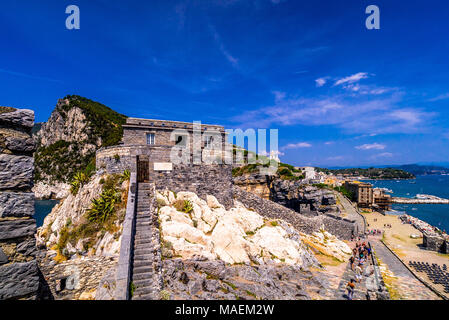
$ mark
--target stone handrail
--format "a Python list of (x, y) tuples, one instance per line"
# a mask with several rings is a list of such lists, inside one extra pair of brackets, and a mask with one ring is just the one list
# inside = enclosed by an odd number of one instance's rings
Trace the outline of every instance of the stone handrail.
[(129, 290), (131, 278), (131, 268), (132, 252), (135, 228), (136, 204), (137, 182), (137, 174), (133, 171), (130, 176), (130, 180), (125, 218), (123, 223), (123, 227), (120, 250), (120, 254), (116, 272), (116, 286), (114, 296), (114, 300), (129, 300)]

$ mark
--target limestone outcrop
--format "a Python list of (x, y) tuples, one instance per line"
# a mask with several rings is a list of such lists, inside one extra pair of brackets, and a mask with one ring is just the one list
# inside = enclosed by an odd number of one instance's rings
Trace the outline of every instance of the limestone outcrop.
[(40, 283), (35, 244), (36, 223), (33, 218), (34, 212), (34, 195), (30, 192), (33, 185), (33, 173), (34, 167), (32, 153), (34, 149), (34, 143), (31, 137), (31, 132), (34, 122), (34, 114), (33, 110), (0, 107), (0, 300), (9, 299), (35, 299), (39, 298)]
[[(281, 226), (286, 222), (265, 219), (255, 212), (247, 209), (238, 202), (235, 207), (227, 210), (212, 196), (207, 196), (208, 202), (199, 198), (196, 194), (189, 192), (178, 192), (176, 198), (168, 193), (157, 195), (160, 204), (165, 204), (159, 210), (159, 218), (161, 222), (161, 230), (164, 248), (172, 247), (172, 256), (180, 256), (184, 259), (190, 259), (196, 257), (202, 257), (211, 260), (218, 259), (230, 264), (241, 263), (250, 263), (265, 264), (269, 262), (278, 263), (283, 262), (287, 264), (307, 267), (318, 263), (313, 256), (302, 242), (298, 233), (292, 228), (285, 228)], [(174, 207), (180, 202), (189, 203), (192, 207), (190, 213), (179, 211)]]
[(161, 299), (309, 299), (313, 298), (330, 299), (333, 295), (326, 276), (320, 272), (320, 266), (315, 257), (315, 252), (338, 259), (345, 259), (347, 253), (352, 251), (347, 245), (334, 236), (324, 231), (311, 235), (302, 234), (291, 225), (280, 219), (268, 219), (237, 201), (233, 207), (227, 210), (214, 197), (209, 195), (204, 200), (190, 192), (180, 192), (176, 194), (170, 191), (156, 193), (160, 225), (162, 254), (165, 258), (162, 266), (164, 287), (161, 293)]

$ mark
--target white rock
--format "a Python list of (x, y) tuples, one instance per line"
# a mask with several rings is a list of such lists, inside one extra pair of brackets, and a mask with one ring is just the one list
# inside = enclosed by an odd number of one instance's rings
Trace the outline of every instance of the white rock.
[(196, 228), (190, 225), (181, 223), (174, 221), (170, 221), (162, 224), (162, 229), (164, 238), (168, 236), (179, 238), (183, 238), (190, 242), (190, 243), (194, 243), (201, 244), (209, 248), (211, 244), (209, 239), (207, 238), (203, 232)]
[(211, 195), (207, 195), (206, 198), (207, 203), (208, 207), (212, 209), (217, 208), (224, 208), (224, 206), (220, 204), (216, 198), (217, 197), (215, 197)]

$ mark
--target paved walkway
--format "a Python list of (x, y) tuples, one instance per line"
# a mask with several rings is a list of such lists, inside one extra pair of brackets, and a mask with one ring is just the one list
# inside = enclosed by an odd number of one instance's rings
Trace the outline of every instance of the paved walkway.
[(416, 278), (390, 250), (378, 239), (374, 237), (370, 237), (370, 242), (377, 256), (381, 262), (380, 267), (384, 277), (384, 280), (390, 288), (390, 292), (392, 295), (392, 299), (407, 300), (437, 300), (441, 299), (437, 295), (418, 280)]
[(365, 225), (363, 217), (359, 214), (353, 205), (348, 199), (338, 192), (335, 192), (335, 194), (339, 200), (342, 211), (343, 217), (344, 217), (351, 220), (355, 220), (357, 223), (359, 232), (364, 234), (364, 225)]

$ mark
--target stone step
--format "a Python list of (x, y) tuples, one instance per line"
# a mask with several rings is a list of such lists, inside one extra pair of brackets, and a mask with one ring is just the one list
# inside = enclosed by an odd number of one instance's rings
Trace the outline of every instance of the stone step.
[(152, 234), (148, 233), (144, 234), (137, 234), (134, 239), (135, 244), (136, 242), (140, 242), (145, 241), (149, 239), (152, 239)]
[(134, 281), (133, 282), (136, 287), (136, 291), (139, 291), (137, 290), (142, 289), (148, 287), (152, 287), (154, 283), (152, 277), (148, 277), (150, 278), (138, 280)]
[(149, 261), (153, 259), (154, 258), (153, 254), (145, 254), (143, 255), (135, 256), (134, 259), (134, 263), (141, 261)]
[(138, 243), (134, 245), (134, 251), (139, 250), (153, 249), (153, 247), (152, 242), (149, 242), (145, 243)]
[(151, 260), (135, 260), (133, 264), (134, 269), (135, 268), (146, 267), (151, 267), (153, 263), (153, 261)]
[(134, 256), (144, 255), (148, 254), (152, 254), (153, 253), (152, 251), (154, 250), (148, 249), (138, 249), (134, 251)]
[(143, 300), (156, 300), (154, 299), (152, 294), (136, 295), (135, 293), (135, 296), (131, 299), (134, 300), (138, 301)]
[(147, 273), (151, 273), (154, 269), (153, 266), (141, 266), (139, 267), (134, 267), (133, 270), (133, 278), (139, 274)]
[(136, 281), (147, 279), (149, 279), (153, 277), (153, 272), (141, 272), (143, 273), (133, 274), (133, 282)]
[(150, 295), (154, 293), (155, 292), (155, 288), (153, 287), (142, 287), (137, 289), (136, 289), (134, 293), (134, 296), (137, 297), (144, 295)]
[(153, 241), (152, 237), (149, 237), (145, 238), (135, 239), (134, 243), (134, 247), (136, 247), (138, 245), (144, 245), (151, 244)]
[(136, 221), (136, 227), (149, 227), (153, 225), (154, 224), (150, 221)]

